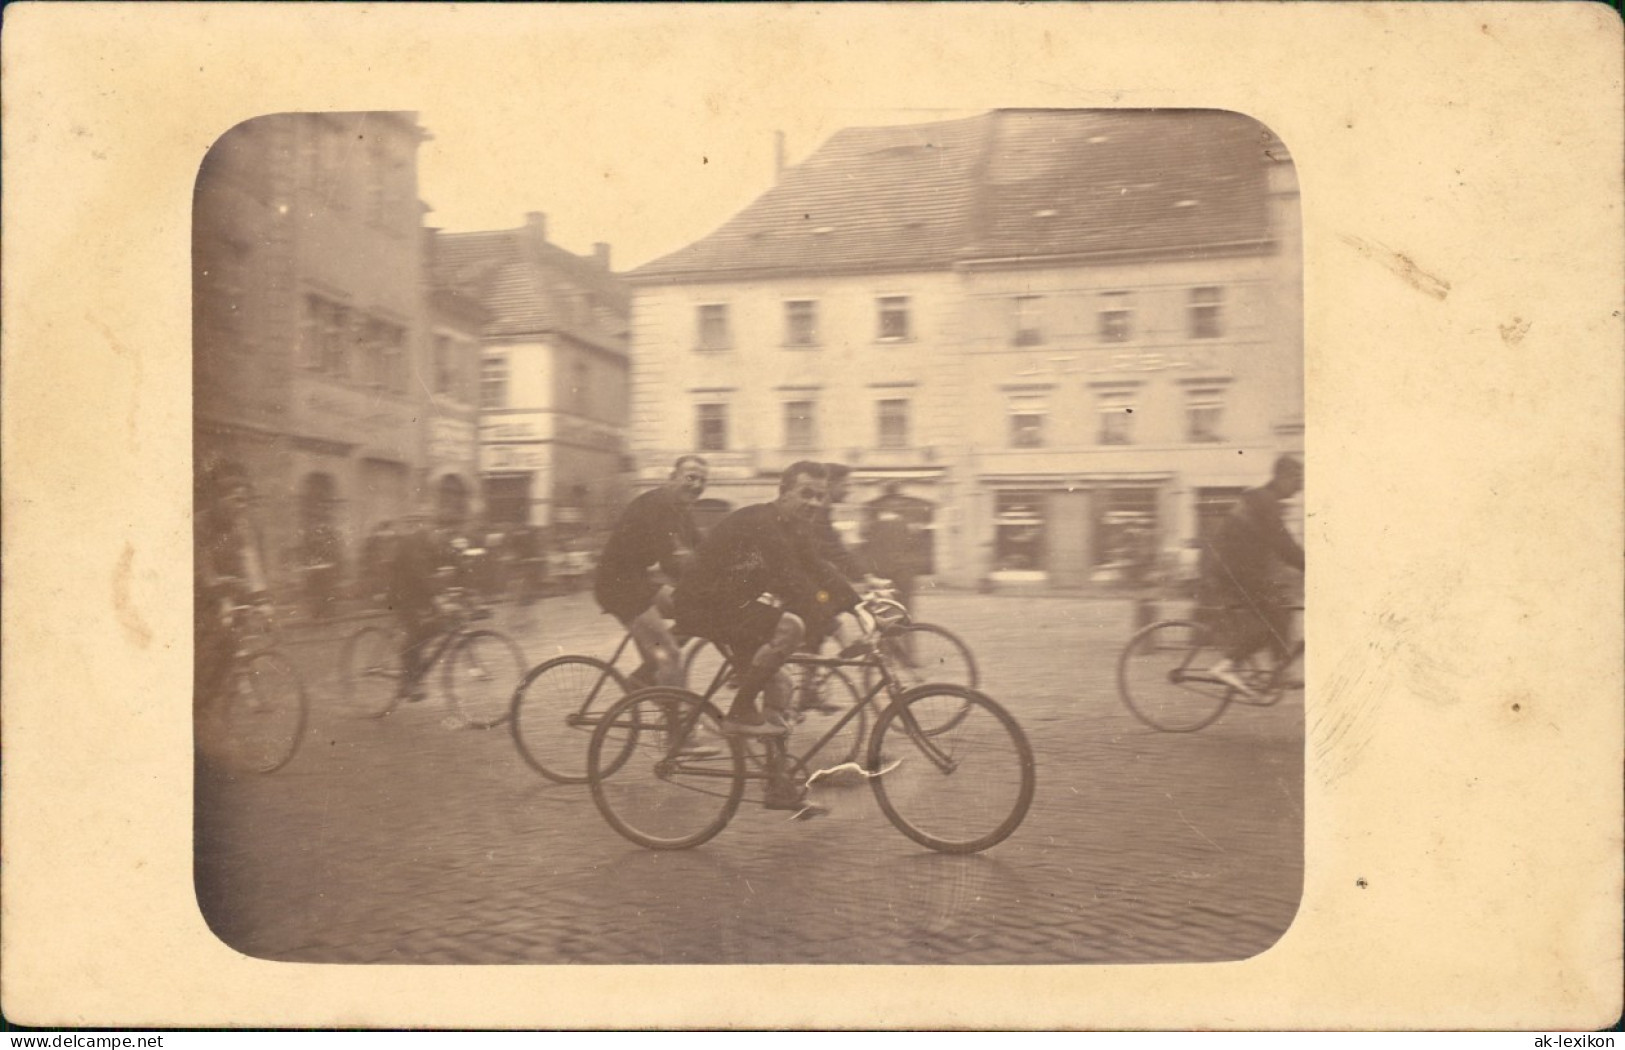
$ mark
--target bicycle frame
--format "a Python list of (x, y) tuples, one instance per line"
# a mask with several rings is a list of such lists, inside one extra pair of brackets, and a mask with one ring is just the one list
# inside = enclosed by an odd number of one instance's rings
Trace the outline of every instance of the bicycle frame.
[[(878, 696), (895, 691), (896, 681), (884, 660), (872, 651), (861, 658), (823, 657), (810, 654), (796, 654), (786, 660), (784, 666), (833, 669), (846, 667), (877, 669), (879, 673), (870, 689), (812, 745), (798, 754), (788, 751), (784, 738), (764, 738), (766, 766), (761, 772), (746, 772), (746, 779), (769, 779), (776, 774), (776, 766), (787, 759), (803, 767), (808, 757), (817, 754), (866, 708), (876, 705)], [(695, 768), (681, 762), (681, 750), (704, 709), (695, 707), (691, 716), (672, 733), (663, 768), (703, 776), (733, 777), (732, 771)], [(929, 735), (922, 731), (911, 710), (904, 705), (898, 716), (909, 735), (939, 769), (951, 773), (957, 764), (932, 743)], [(731, 658), (724, 652), (724, 660), (701, 699), (711, 702), (731, 672)]]

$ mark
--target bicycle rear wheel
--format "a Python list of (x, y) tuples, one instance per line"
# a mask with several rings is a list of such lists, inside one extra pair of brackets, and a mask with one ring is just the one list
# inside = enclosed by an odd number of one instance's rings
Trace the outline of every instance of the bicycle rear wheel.
[(587, 755), (593, 729), (609, 707), (628, 692), (624, 677), (606, 662), (594, 658), (574, 655), (557, 657), (533, 668), (524, 678), (513, 695), (509, 727), (521, 756), (530, 767), (552, 781), (567, 784), (587, 782)]
[(710, 689), (725, 661), (723, 654), (713, 643), (700, 638), (690, 646), (684, 657), (685, 688), (703, 697)]
[(506, 636), (494, 630), (475, 630), (467, 633), (455, 643), (446, 659), (444, 682), (452, 707), (463, 721), (472, 728), (489, 728), (499, 724), (508, 717), (515, 689), (525, 672), (524, 658), (516, 644)]
[(294, 756), (304, 735), (308, 714), (308, 701), (302, 682), (288, 660), (279, 653), (267, 650), (242, 659), (233, 670), (222, 705), (227, 748), (234, 764), (258, 773), (271, 773), (283, 768)]
[[(1004, 840), (1021, 824), (1032, 802), (1036, 784), (1035, 759), (1029, 743), (1015, 719), (991, 698), (972, 689), (946, 684), (929, 684), (904, 693), (878, 717), (868, 752), (871, 785), (882, 811), (903, 834), (928, 848), (949, 853), (980, 852)], [(944, 727), (928, 735), (921, 727), (930, 725)]]
[(1193, 621), (1178, 620), (1152, 623), (1133, 635), (1118, 661), (1118, 684), (1121, 697), (1133, 716), (1151, 728), (1167, 732), (1192, 732), (1211, 724), (1222, 714), (1234, 695), (1231, 687), (1209, 675), (1207, 668), (1221, 656), (1211, 645), (1212, 633), (1207, 626)]
[[(888, 629), (881, 635), (877, 647), (878, 653), (888, 666), (900, 692), (933, 683), (952, 684), (975, 690), (979, 684), (978, 668), (968, 646), (948, 629), (928, 623), (907, 623)], [(940, 732), (953, 726), (957, 712), (946, 708), (939, 712), (941, 720), (935, 724), (920, 723), (926, 733)], [(865, 670), (866, 687), (872, 687), (877, 670)]]
[(745, 787), (744, 756), (737, 739), (721, 735), (721, 716), (714, 706), (687, 690), (657, 687), (634, 692), (612, 705), (595, 728), (588, 752), (588, 776), (595, 807), (618, 834), (645, 848), (663, 850), (687, 849), (708, 841), (724, 828), (739, 806)]
[(345, 706), (350, 713), (358, 717), (379, 718), (389, 714), (400, 702), (405, 684), (401, 657), (402, 637), (400, 631), (376, 626), (367, 626), (348, 638), (341, 661), (341, 671)]

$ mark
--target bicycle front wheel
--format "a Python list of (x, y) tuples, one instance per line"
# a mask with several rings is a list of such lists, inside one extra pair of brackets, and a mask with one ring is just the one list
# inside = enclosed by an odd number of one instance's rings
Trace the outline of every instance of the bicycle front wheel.
[(570, 784), (587, 782), (587, 754), (592, 732), (608, 707), (627, 693), (626, 682), (619, 672), (603, 661), (583, 656), (560, 656), (531, 669), (513, 695), (509, 726), (522, 759), (534, 770), (556, 783)]
[(445, 686), (453, 708), (467, 726), (483, 729), (498, 725), (508, 717), (515, 688), (525, 672), (524, 658), (517, 646), (507, 636), (492, 630), (470, 631), (452, 646), (445, 668)]
[(737, 739), (721, 734), (721, 716), (714, 706), (687, 690), (657, 687), (636, 691), (611, 706), (595, 728), (588, 750), (588, 776), (595, 805), (611, 827), (625, 838), (645, 848), (661, 850), (687, 849), (708, 841), (724, 828), (740, 805), (745, 785), (745, 758)]
[[(1036, 784), (1035, 760), (1026, 736), (1012, 716), (985, 694), (958, 685), (932, 684), (909, 691), (892, 703), (878, 718), (867, 755), (872, 787), (881, 810), (902, 833), (926, 847), (946, 853), (980, 852), (1004, 840), (1021, 824), (1032, 802)], [(924, 726), (941, 726), (937, 732), (926, 734)]]
[(241, 660), (231, 677), (223, 706), (227, 747), (234, 763), (261, 774), (278, 771), (291, 761), (303, 738), (308, 715), (308, 701), (302, 682), (287, 659), (277, 652), (263, 651)]
[(1209, 675), (1207, 668), (1221, 656), (1210, 644), (1210, 628), (1197, 622), (1180, 620), (1155, 622), (1138, 631), (1125, 647), (1118, 661), (1118, 682), (1121, 698), (1134, 716), (1147, 726), (1164, 732), (1192, 732), (1203, 728), (1219, 718), (1234, 695), (1231, 687)]
[(403, 642), (401, 632), (376, 626), (368, 626), (351, 636), (346, 644), (341, 661), (341, 669), (345, 706), (355, 716), (379, 719), (393, 711), (401, 699), (405, 684), (401, 653)]

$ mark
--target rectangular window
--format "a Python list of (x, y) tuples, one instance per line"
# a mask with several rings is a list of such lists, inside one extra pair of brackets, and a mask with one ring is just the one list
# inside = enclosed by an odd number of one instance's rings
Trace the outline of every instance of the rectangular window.
[(784, 402), (784, 448), (790, 450), (805, 450), (817, 448), (816, 403), (809, 400)]
[(384, 145), (374, 137), (370, 142), (367, 154), (367, 165), (365, 195), (365, 210), (368, 222), (382, 225), (388, 217), (387, 206), (388, 200), (389, 160)]
[(439, 395), (453, 395), (455, 391), (454, 364), (454, 343), (450, 337), (436, 334), (433, 339), (434, 394)]
[(725, 451), (728, 447), (728, 428), (727, 405), (720, 403), (702, 403), (697, 406), (696, 427), (697, 431), (696, 446), (698, 450), (709, 452)]
[(700, 350), (726, 350), (732, 345), (727, 304), (712, 304), (702, 304), (698, 307), (697, 320), (698, 328), (697, 345)]
[(901, 449), (909, 447), (909, 402), (905, 399), (884, 399), (877, 402), (877, 447), (884, 449)]
[(348, 345), (353, 337), (349, 309), (339, 304), (329, 303), (326, 311), (322, 338), (323, 356), (322, 371), (335, 377), (348, 378), (352, 372)]
[(380, 348), (382, 383), (390, 392), (403, 393), (407, 390), (406, 330), (401, 326), (387, 322), (375, 322), (375, 334)]
[(1219, 287), (1198, 287), (1190, 289), (1188, 305), (1188, 336), (1193, 339), (1205, 339), (1218, 338), (1223, 335), (1223, 289)]
[(817, 316), (816, 301), (808, 300), (795, 300), (785, 302), (785, 321), (786, 325), (785, 342), (787, 346), (801, 347), (818, 345)]
[(506, 356), (498, 355), (482, 359), (481, 367), (480, 408), (485, 409), (497, 409), (507, 407), (508, 397), (509, 363)]
[(1031, 295), (1020, 295), (1013, 298), (1013, 344), (1020, 346), (1032, 346), (1044, 344), (1044, 337), (1041, 313), (1044, 297)]
[(1186, 396), (1187, 441), (1195, 443), (1215, 443), (1223, 440), (1221, 427), (1225, 405), (1224, 390), (1217, 388), (1188, 389)]
[(1091, 504), (1096, 510), (1094, 525), (1093, 557), (1098, 579), (1104, 582), (1140, 584), (1146, 581), (1155, 565), (1159, 546), (1158, 489), (1151, 487), (1124, 487), (1100, 490)]
[(320, 371), (324, 368), (327, 356), (326, 344), (329, 322), (329, 302), (318, 295), (306, 295), (305, 308), (300, 327), (301, 364), (308, 369)]
[(572, 403), (578, 412), (585, 414), (590, 402), (590, 375), (588, 363), (578, 359), (571, 364)]
[(904, 341), (912, 338), (909, 297), (904, 296), (890, 296), (878, 298), (878, 336), (879, 340)]
[(1127, 445), (1133, 443), (1133, 421), (1136, 404), (1134, 392), (1125, 390), (1100, 392), (1098, 400), (1099, 423), (1098, 442), (1103, 445)]
[(1128, 342), (1133, 336), (1133, 320), (1132, 303), (1127, 292), (1110, 292), (1104, 294), (1104, 301), (1098, 315), (1098, 336), (1100, 341), (1106, 343)]
[(1045, 494), (1037, 492), (1001, 492), (997, 495), (995, 519), (996, 530), (994, 571), (1021, 572), (1042, 571), (1046, 569), (1045, 513), (1047, 502)]
[(1011, 446), (1017, 448), (1039, 448), (1045, 445), (1044, 428), (1047, 404), (1043, 396), (1031, 395), (1020, 395), (1011, 398), (1009, 409), (1010, 439)]

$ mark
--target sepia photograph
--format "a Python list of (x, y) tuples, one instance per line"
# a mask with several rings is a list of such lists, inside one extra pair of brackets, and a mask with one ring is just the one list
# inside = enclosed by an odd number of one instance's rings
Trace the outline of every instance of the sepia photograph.
[(0, 1004), (8, 1023), (57, 1028), (440, 1030), (1597, 1030), (1621, 1011), (1625, 487), (1622, 22), (1599, 4), (22, 4), (5, 9), (3, 253), (4, 625)]
[[(1120, 963), (1241, 960), (1274, 944), (1297, 911), (1303, 867), (1303, 345), (1298, 193), (1288, 148), (1254, 118), (1222, 111), (998, 108), (952, 119), (844, 127), (794, 156), (779, 132), (769, 168), (732, 173), (753, 197), (714, 231), (622, 263), (610, 229), (579, 253), (549, 235), (571, 195), (519, 175), (536, 205), (502, 229), (442, 228), (460, 186), (454, 166), (426, 179), (419, 160), (438, 132), (428, 112), (283, 113), (243, 121), (213, 144), (198, 173), (193, 231), (196, 519), (196, 884), (205, 919), (229, 946), (263, 959), (363, 963)], [(678, 165), (626, 139), (627, 156), (580, 156), (579, 167)]]

